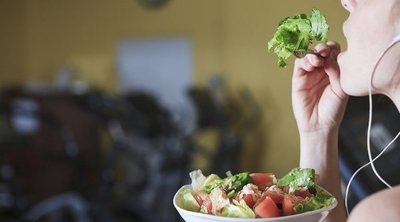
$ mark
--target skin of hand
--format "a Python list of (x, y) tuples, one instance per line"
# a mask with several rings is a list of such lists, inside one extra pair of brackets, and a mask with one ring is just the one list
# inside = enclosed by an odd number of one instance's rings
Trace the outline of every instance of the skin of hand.
[(301, 59), (296, 59), (292, 81), (292, 100), (294, 113), (300, 132), (314, 132), (322, 130), (327, 130), (339, 127), (342, 118), (344, 113), (346, 103), (348, 97), (341, 87), (339, 77), (340, 73), (337, 61), (337, 57), (340, 52), (340, 46), (334, 42), (329, 42), (325, 44), (318, 44), (315, 48), (317, 55), (313, 54), (309, 54), (305, 57)]
[(305, 57), (301, 59), (296, 59), (294, 69), (292, 80), (292, 100), (294, 113), (300, 134), (300, 167), (310, 167), (315, 169), (320, 176), (319, 184), (333, 194), (338, 199), (338, 206), (328, 217), (326, 221), (338, 222), (346, 220), (346, 217), (340, 187), (340, 182), (338, 162), (338, 145), (337, 145), (339, 125), (343, 117), (348, 98), (347, 94), (343, 91), (340, 85), (340, 71), (337, 62), (337, 56), (340, 51), (340, 46), (334, 42), (329, 42), (325, 44), (318, 44), (315, 48), (316, 54), (309, 54)]

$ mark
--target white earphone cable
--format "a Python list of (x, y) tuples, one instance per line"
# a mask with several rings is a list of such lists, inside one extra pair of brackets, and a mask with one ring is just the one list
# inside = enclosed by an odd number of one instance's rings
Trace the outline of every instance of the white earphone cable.
[(379, 63), (383, 58), (383, 57), (387, 52), (390, 49), (397, 43), (400, 42), (400, 39), (398, 35), (394, 40), (386, 49), (380, 56), (374, 67), (373, 71), (371, 73), (369, 81), (369, 94), (368, 92), (369, 100), (369, 115), (368, 119), (367, 138), (367, 148), (369, 160), (370, 161), (357, 169), (351, 177), (347, 185), (345, 193), (345, 206), (347, 214), (349, 214), (348, 203), (348, 195), (351, 183), (357, 174), (361, 170), (369, 165), (371, 165), (373, 171), (376, 176), (381, 182), (387, 186), (387, 187), (392, 188), (392, 186), (383, 179), (377, 171), (374, 164), (374, 161), (378, 159), (392, 144), (400, 135), (400, 132), (396, 135), (378, 155), (373, 159), (372, 158), (370, 142), (370, 137), (372, 121), (373, 104), (372, 99), (372, 80)]
[[(369, 85), (369, 118), (368, 122), (367, 139), (367, 148), (369, 160), (369, 162), (374, 173), (379, 180), (388, 187), (391, 188), (392, 188), (392, 186), (382, 178), (380, 174), (376, 170), (374, 162), (372, 158), (371, 147), (371, 141), (370, 136), (371, 132), (372, 118), (373, 107), (372, 96), (371, 88), (372, 82), (372, 74), (371, 76), (371, 81)], [(395, 141), (393, 140), (392, 140), (391, 143)]]
[[(361, 170), (371, 164), (368, 162), (361, 167), (357, 169), (350, 179), (346, 188), (345, 195), (345, 206), (347, 213), (348, 214), (349, 214), (348, 205), (348, 196), (350, 185), (355, 177)], [(394, 139), (390, 142), (388, 144), (372, 161), (373, 162), (379, 158), (390, 146), (400, 135), (400, 132), (399, 132)]]

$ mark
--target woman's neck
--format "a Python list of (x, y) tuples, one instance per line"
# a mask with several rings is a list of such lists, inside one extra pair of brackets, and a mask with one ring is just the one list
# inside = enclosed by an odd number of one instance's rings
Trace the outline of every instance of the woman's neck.
[[(393, 102), (396, 106), (400, 114), (400, 84), (397, 84), (397, 86), (394, 86), (395, 88), (392, 93), (391, 92), (389, 96)], [(399, 75), (400, 75), (399, 71), (398, 74)]]
[(387, 78), (389, 79), (386, 79), (387, 84), (384, 90), (381, 92), (390, 98), (396, 106), (399, 112), (400, 112), (400, 42), (397, 42), (390, 48), (387, 54), (385, 59), (386, 61), (382, 64), (384, 68), (381, 73), (384, 74), (384, 73), (391, 77)]

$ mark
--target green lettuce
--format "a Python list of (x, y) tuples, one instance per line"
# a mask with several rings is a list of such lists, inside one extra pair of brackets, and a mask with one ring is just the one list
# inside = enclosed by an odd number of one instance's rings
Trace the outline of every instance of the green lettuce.
[(200, 191), (207, 178), (205, 177), (200, 169), (196, 170), (194, 170), (189, 173), (189, 175), (191, 179), (191, 184), (193, 191), (198, 192)]
[(235, 200), (231, 201), (234, 203), (230, 204), (229, 204), (224, 207), (221, 212), (221, 216), (239, 218), (255, 218), (256, 216), (252, 209), (248, 206), (247, 205), (244, 200), (242, 200), (239, 202)]
[(316, 192), (315, 175), (315, 170), (311, 168), (294, 168), (286, 175), (280, 179), (278, 180), (277, 185), (280, 186), (288, 186), (289, 188), (289, 193), (293, 193), (295, 191), (299, 189), (306, 188), (313, 194), (317, 193)]
[(250, 179), (250, 174), (247, 172), (240, 173), (233, 175), (229, 172), (227, 172), (227, 177), (223, 179), (221, 179), (218, 175), (214, 174), (209, 175), (205, 180), (204, 184), (201, 188), (201, 190), (207, 193), (211, 193), (211, 192), (214, 188), (219, 187), (221, 188), (230, 196), (239, 191), (247, 184), (250, 182), (251, 178)]
[(211, 193), (211, 191), (215, 188), (220, 186), (223, 182), (223, 181), (218, 175), (214, 174), (210, 174), (206, 179), (204, 182), (204, 183), (200, 189), (203, 191), (207, 193)]
[(286, 61), (290, 56), (290, 55), (296, 51), (299, 52), (306, 52), (309, 48), (313, 41), (321, 41), (326, 42), (329, 28), (325, 17), (321, 14), (319, 10), (313, 9), (310, 16), (303, 14), (299, 14), (292, 17), (287, 17), (282, 20), (279, 24), (277, 30), (274, 35), (272, 39), (268, 43), (268, 48), (269, 52), (273, 48), (278, 57), (278, 67), (286, 67)]
[(232, 176), (230, 172), (228, 172), (228, 177), (225, 178), (223, 184), (224, 189), (228, 194), (233, 192), (237, 192), (241, 190), (246, 184), (250, 183), (251, 178), (249, 173), (247, 172), (240, 173), (233, 175)]
[(218, 187), (212, 190), (209, 197), (210, 197), (212, 205), (212, 211), (211, 209), (212, 214), (217, 215), (219, 215), (222, 209), (226, 206), (230, 204), (230, 201), (225, 192), (222, 188)]
[(325, 192), (318, 192), (317, 194), (313, 196), (304, 203), (299, 204), (294, 207), (294, 211), (297, 213), (301, 213), (315, 210), (329, 206), (333, 204), (334, 199), (332, 196)]
[(197, 212), (200, 210), (200, 206), (193, 195), (191, 190), (190, 189), (186, 189), (181, 192), (181, 194), (179, 200), (178, 200), (183, 209), (185, 209), (191, 211)]

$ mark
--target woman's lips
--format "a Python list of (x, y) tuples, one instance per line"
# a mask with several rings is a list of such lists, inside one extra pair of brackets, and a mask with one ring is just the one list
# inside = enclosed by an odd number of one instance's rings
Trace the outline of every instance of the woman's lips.
[(339, 65), (340, 67), (341, 62), (342, 64), (343, 56), (346, 52), (347, 51), (343, 51), (339, 53), (337, 57), (337, 62)]
[(339, 53), (337, 57), (338, 60), (343, 56), (346, 51), (343, 51)]
[(337, 57), (338, 61), (340, 58), (343, 54), (343, 52), (340, 52)]

